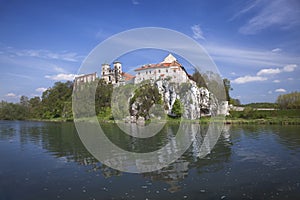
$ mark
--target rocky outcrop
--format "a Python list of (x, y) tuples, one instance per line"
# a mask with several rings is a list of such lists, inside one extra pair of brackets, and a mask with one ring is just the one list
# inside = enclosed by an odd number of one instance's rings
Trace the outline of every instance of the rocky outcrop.
[[(173, 116), (172, 109), (174, 105), (175, 100), (179, 99), (182, 105), (183, 109), (182, 117), (186, 119), (198, 119), (204, 116), (214, 116), (218, 114), (221, 114), (225, 112), (221, 106), (217, 99), (208, 89), (203, 87), (199, 88), (193, 80), (187, 83), (183, 83), (179, 84), (173, 83), (166, 80), (159, 80), (152, 84), (157, 88), (163, 102), (163, 107), (165, 114)], [(131, 108), (131, 113), (134, 117), (140, 111), (137, 109), (141, 107), (141, 100), (135, 101), (131, 104), (130, 110)], [(223, 107), (226, 107), (226, 103), (222, 103)], [(147, 116), (156, 116), (152, 113), (151, 115), (144, 115)], [(136, 116), (137, 120), (140, 116)]]

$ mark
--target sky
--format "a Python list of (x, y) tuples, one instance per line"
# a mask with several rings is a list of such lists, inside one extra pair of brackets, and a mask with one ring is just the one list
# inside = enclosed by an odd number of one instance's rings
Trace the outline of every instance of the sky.
[[(278, 95), (284, 94), (300, 90), (300, 2), (296, 0), (270, 0), (237, 1), (233, 0), (223, 1), (214, 0), (208, 1), (189, 0), (183, 1), (130, 0), (92, 1), (22, 1), (0, 0), (0, 100), (12, 102), (18, 102), (21, 95), (25, 95), (29, 97), (39, 96), (48, 88), (58, 81), (72, 80), (77, 73), (82, 62), (97, 45), (113, 35), (133, 28), (152, 27), (159, 27), (171, 29), (182, 33), (192, 38), (204, 48), (217, 66), (221, 76), (230, 80), (233, 89), (230, 94), (234, 98), (238, 98), (244, 104), (254, 102), (275, 102)], [(169, 52), (151, 50), (145, 51), (125, 55), (120, 57), (124, 70), (144, 64), (161, 62)]]

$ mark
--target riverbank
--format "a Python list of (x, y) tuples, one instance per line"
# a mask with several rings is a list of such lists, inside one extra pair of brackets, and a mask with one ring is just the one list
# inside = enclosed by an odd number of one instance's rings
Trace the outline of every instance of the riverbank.
[[(224, 124), (247, 124), (260, 125), (258, 124), (267, 125), (300, 125), (300, 110), (296, 109), (292, 110), (257, 110), (235, 111), (231, 111), (229, 116), (226, 116), (224, 120), (224, 118), (214, 119), (214, 121), (224, 122)], [(211, 119), (210, 117), (203, 117), (198, 120), (186, 120), (179, 118), (174, 118), (169, 117), (163, 119), (169, 123), (179, 123), (183, 121), (186, 122), (206, 124), (210, 123)], [(75, 120), (72, 118), (61, 118), (41, 119), (37, 119), (33, 118), (31, 119), (24, 119), (24, 121), (30, 121), (53, 122), (72, 122)], [(114, 119), (107, 117), (103, 118), (98, 116), (98, 121), (102, 123), (117, 123)], [(87, 118), (82, 120), (88, 120)], [(161, 120), (157, 122), (162, 122)]]

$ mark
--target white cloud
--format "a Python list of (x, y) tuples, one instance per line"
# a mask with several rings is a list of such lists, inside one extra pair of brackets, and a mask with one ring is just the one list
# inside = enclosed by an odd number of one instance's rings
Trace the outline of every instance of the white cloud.
[(14, 98), (18, 96), (14, 93), (8, 93), (4, 96)]
[(281, 69), (279, 68), (275, 68), (261, 69), (257, 74), (258, 76), (265, 75), (269, 75), (278, 74), (284, 72), (293, 72), (297, 66), (296, 64), (290, 64), (285, 66)]
[(271, 50), (272, 52), (277, 53), (282, 51), (283, 50), (279, 48), (275, 48)]
[(268, 94), (272, 94), (273, 93), (270, 89), (270, 91), (268, 91)]
[(278, 88), (280, 89), (276, 89), (275, 92), (286, 92), (286, 90), (282, 88)]
[(295, 79), (292, 78), (290, 76), (287, 80), (291, 81)]
[(132, 0), (132, 4), (135, 5), (139, 5), (141, 3), (137, 0)]
[(282, 71), (278, 68), (274, 69), (272, 68), (268, 68), (270, 69), (264, 69), (260, 70), (257, 74), (258, 76), (265, 75), (277, 74), (281, 72)]
[(43, 92), (47, 90), (47, 88), (46, 88), (40, 87), (42, 88), (38, 88), (34, 91), (39, 92)]
[(193, 38), (196, 39), (201, 39), (205, 40), (205, 38), (202, 31), (200, 27), (200, 25), (193, 25), (191, 28), (193, 32)]
[(74, 74), (67, 74), (59, 73), (61, 74), (53, 75), (47, 75), (44, 77), (52, 80), (62, 81), (60, 80), (70, 80), (70, 81), (74, 80), (74, 79), (76, 75)]
[(252, 82), (264, 81), (268, 79), (266, 77), (254, 76), (243, 76), (245, 77), (240, 77), (233, 80), (232, 82), (238, 84), (242, 84)]
[(8, 56), (16, 57), (14, 56), (25, 57), (32, 57), (45, 59), (56, 60), (68, 61), (73, 62), (77, 62), (81, 60), (83, 56), (79, 56), (77, 53), (73, 52), (68, 52), (64, 51), (58, 52), (54, 52), (49, 50), (41, 49), (35, 50), (37, 49), (21, 49), (23, 50), (11, 48), (6, 48), (6, 53), (7, 53), (11, 54)]
[(66, 72), (63, 68), (55, 66), (54, 69), (56, 72), (61, 73), (65, 73)]
[(299, 57), (293, 55), (283, 54), (279, 56), (269, 50), (257, 49), (247, 49), (238, 47), (234, 47), (216, 44), (209, 44), (204, 46), (207, 50), (214, 60), (230, 63), (232, 65), (236, 65), (240, 66), (242, 65), (255, 67), (262, 66), (272, 66), (281, 67), (289, 63), (299, 63)]
[(273, 80), (274, 83), (280, 83), (282, 81), (278, 80)]
[(292, 72), (296, 69), (294, 68), (297, 68), (297, 65), (295, 64), (291, 64), (284, 66), (284, 67), (282, 71), (287, 72)]
[(283, 0), (275, 0), (271, 1), (268, 1), (258, 4), (255, 7), (256, 15), (251, 18), (246, 24), (239, 29), (239, 32), (245, 34), (255, 34), (267, 28), (275, 26), (283, 29), (287, 29), (299, 23), (299, 14), (298, 7), (287, 1)]

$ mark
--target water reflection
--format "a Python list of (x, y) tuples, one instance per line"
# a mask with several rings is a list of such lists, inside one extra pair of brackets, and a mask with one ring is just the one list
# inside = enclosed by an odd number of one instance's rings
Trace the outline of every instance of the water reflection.
[[(243, 198), (244, 194), (250, 198), (270, 198), (278, 193), (278, 199), (289, 197), (297, 197), (300, 193), (300, 172), (299, 168), (300, 162), (300, 137), (298, 133), (299, 127), (295, 126), (225, 126), (217, 143), (204, 158), (201, 154), (201, 146), (206, 147), (211, 144), (205, 144), (206, 131), (208, 127), (194, 124), (188, 128), (190, 134), (185, 136), (185, 140), (193, 142), (188, 150), (177, 160), (168, 166), (157, 171), (134, 175), (118, 171), (98, 162), (85, 148), (78, 136), (73, 123), (10, 122), (6, 121), (0, 121), (0, 157), (5, 158), (5, 162), (0, 163), (0, 193), (7, 194), (7, 192), (1, 191), (1, 187), (7, 187), (10, 183), (12, 188), (17, 182), (26, 188), (25, 184), (30, 183), (30, 180), (36, 180), (38, 185), (47, 185), (47, 181), (51, 180), (50, 174), (54, 173), (52, 189), (61, 194), (61, 185), (55, 186), (56, 183), (66, 184), (66, 189), (79, 187), (79, 191), (87, 190), (87, 184), (96, 195), (101, 188), (101, 197), (106, 199), (116, 197), (120, 198), (130, 191), (140, 198), (146, 199), (146, 194), (155, 199), (163, 199), (172, 197), (163, 195), (163, 191), (173, 194), (172, 199), (182, 199), (186, 194), (197, 199), (201, 194), (204, 199), (219, 198), (223, 196), (230, 197), (237, 199)], [(103, 124), (104, 129), (108, 130), (108, 136), (112, 142), (124, 149), (139, 152), (145, 152), (155, 150), (171, 141), (177, 133), (178, 125), (174, 124), (169, 124), (163, 128), (161, 133), (145, 140), (132, 137), (122, 133), (118, 127), (113, 124)], [(161, 153), (159, 159), (164, 159), (178, 148), (177, 144), (171, 142), (166, 151)], [(78, 191), (72, 190), (75, 198), (84, 197), (79, 195)], [(156, 191), (152, 196), (146, 192), (152, 190)], [(160, 194), (156, 193), (157, 188), (160, 188)], [(18, 164), (14, 156), (18, 156)], [(109, 156), (114, 157), (114, 151)], [(212, 191), (216, 196), (210, 196)], [(3, 180), (16, 180), (10, 182)], [(111, 189), (111, 194), (106, 190)], [(9, 192), (8, 196), (14, 194)], [(42, 193), (40, 197), (45, 197)]]
[[(82, 165), (91, 166), (91, 171), (96, 171), (100, 170), (105, 177), (120, 176), (122, 173), (117, 170), (112, 169), (98, 162), (85, 148), (80, 140), (72, 123), (53, 123), (31, 122), (20, 122), (9, 124), (2, 123), (1, 141), (14, 138), (20, 141), (20, 146), (30, 143), (41, 147), (49, 152), (56, 157), (64, 159), (68, 162), (76, 162)], [(176, 183), (188, 175), (188, 171), (190, 167), (200, 168), (206, 165), (216, 162), (222, 162), (222, 159), (214, 159), (214, 162), (201, 162), (203, 147), (208, 149), (206, 153), (210, 153), (210, 144), (206, 144), (204, 139), (207, 133), (208, 127), (197, 124), (190, 124), (183, 127), (191, 134), (184, 135), (184, 140), (192, 142), (192, 144), (188, 151), (179, 159), (171, 165), (160, 170), (150, 173), (145, 173), (144, 177), (149, 177), (154, 180), (161, 180), (172, 184), (170, 191), (176, 191)], [(109, 139), (121, 147), (127, 150), (139, 152), (143, 152), (152, 151), (166, 144), (165, 151), (160, 151), (157, 157), (157, 161), (166, 159), (171, 154), (178, 151), (178, 144), (174, 140), (179, 127), (178, 124), (167, 124), (157, 136), (145, 139), (138, 139), (124, 134), (115, 124), (104, 124), (104, 128), (108, 134)], [(223, 138), (226, 134), (226, 140), (215, 148), (222, 148), (221, 152), (230, 152), (229, 145), (229, 136), (227, 131), (223, 132)], [(110, 157), (119, 156), (114, 155), (112, 151)]]

